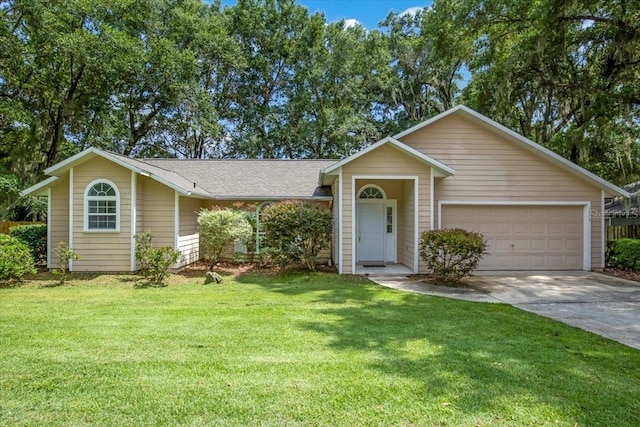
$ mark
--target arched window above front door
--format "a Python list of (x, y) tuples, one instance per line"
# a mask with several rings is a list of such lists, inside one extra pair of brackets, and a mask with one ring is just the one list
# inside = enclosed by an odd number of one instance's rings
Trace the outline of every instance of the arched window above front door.
[(386, 196), (382, 188), (376, 185), (367, 185), (361, 189), (358, 195), (358, 199), (386, 199)]

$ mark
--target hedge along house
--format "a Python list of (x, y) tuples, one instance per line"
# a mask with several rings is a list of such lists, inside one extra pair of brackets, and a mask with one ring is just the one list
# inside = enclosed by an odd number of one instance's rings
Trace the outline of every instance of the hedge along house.
[(604, 268), (604, 197), (629, 196), (627, 192), (472, 110), (460, 105), (394, 136), (386, 138), (342, 160), (222, 160), (134, 159), (90, 148), (44, 171), (51, 177), (22, 193), (49, 195), (49, 267), (58, 263), (50, 247), (65, 239), (83, 257), (70, 267), (77, 271), (135, 271), (134, 233), (152, 230), (155, 245), (169, 245), (181, 251), (180, 267), (200, 258), (196, 211), (205, 206), (229, 206), (239, 202), (252, 203), (258, 216), (262, 206), (275, 200), (298, 199), (319, 203), (334, 211), (334, 240), (330, 255), (342, 274), (354, 274), (367, 264), (401, 264), (410, 272), (425, 271), (418, 254), (419, 235), (426, 230), (457, 227), (481, 232), (487, 238), (488, 250), (479, 268), (485, 270), (583, 270)]

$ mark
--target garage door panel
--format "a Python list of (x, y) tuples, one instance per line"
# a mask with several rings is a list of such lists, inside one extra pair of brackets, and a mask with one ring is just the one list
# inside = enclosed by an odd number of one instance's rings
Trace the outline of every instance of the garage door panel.
[(486, 206), (444, 205), (442, 209), (442, 228), (461, 228), (479, 232), (484, 235), (487, 242), (487, 252), (480, 263), (479, 270), (579, 270), (583, 268), (583, 206)]

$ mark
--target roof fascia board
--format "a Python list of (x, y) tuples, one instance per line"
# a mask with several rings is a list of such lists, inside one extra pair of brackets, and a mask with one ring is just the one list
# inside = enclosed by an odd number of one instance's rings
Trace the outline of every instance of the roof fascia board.
[(52, 184), (60, 178), (56, 176), (52, 176), (30, 187), (19, 192), (20, 197), (21, 196), (38, 195), (39, 191), (48, 188)]

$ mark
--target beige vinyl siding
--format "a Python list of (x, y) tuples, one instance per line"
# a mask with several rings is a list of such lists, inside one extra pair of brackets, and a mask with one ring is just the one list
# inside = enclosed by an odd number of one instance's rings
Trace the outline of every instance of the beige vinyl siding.
[(144, 180), (149, 179), (145, 177), (137, 174), (136, 178), (137, 182), (136, 183), (136, 233), (145, 232), (144, 226), (145, 210), (144, 211), (145, 191)]
[[(590, 201), (592, 212), (602, 212), (601, 199), (601, 190), (578, 176), (553, 163), (534, 151), (523, 147), (488, 128), (469, 119), (453, 114), (401, 138), (402, 142), (442, 162), (456, 170), (455, 176), (436, 180), (435, 191), (436, 204), (438, 200), (465, 201)], [(602, 268), (601, 243), (601, 222), (594, 219), (591, 223), (591, 268)]]
[[(425, 164), (414, 159), (403, 152), (387, 145), (383, 145), (343, 166), (342, 174), (343, 178), (342, 188), (343, 192), (343, 224), (342, 228), (343, 238), (343, 274), (352, 274), (352, 262), (354, 254), (354, 246), (352, 240), (353, 223), (352, 225), (352, 176), (417, 176), (419, 181), (419, 224), (420, 230), (428, 230), (429, 224), (430, 208), (429, 204), (430, 168)], [(413, 224), (413, 210), (410, 214), (404, 213), (403, 224), (405, 229)], [(398, 257), (406, 257), (399, 250)], [(411, 221), (406, 221), (407, 214), (411, 216)], [(413, 259), (408, 266), (413, 267)], [(404, 232), (398, 229), (398, 233)]]
[(181, 197), (179, 199), (179, 225), (178, 250), (182, 253), (177, 265), (181, 267), (199, 260), (200, 256), (199, 247), (199, 239), (197, 219), (197, 213), (201, 208), (203, 200)]
[[(129, 170), (100, 157), (96, 157), (74, 168), (73, 197), (73, 247), (81, 258), (73, 263), (73, 271), (130, 271), (131, 249), (130, 223), (131, 193), (131, 174)], [(88, 185), (98, 179), (106, 179), (114, 183), (118, 188), (120, 197), (119, 202), (119, 208), (120, 228), (118, 232), (84, 232), (85, 206), (85, 195)]]
[(143, 193), (143, 200), (138, 202), (138, 212), (142, 212), (142, 228), (138, 231), (151, 231), (153, 235), (152, 245), (157, 247), (166, 246), (175, 247), (175, 223), (174, 219), (175, 211), (175, 190), (170, 188), (147, 177), (142, 177), (139, 187)]
[(59, 260), (55, 250), (60, 242), (69, 242), (69, 182), (68, 177), (63, 177), (56, 182), (51, 188), (51, 210), (50, 214), (51, 234), (51, 242), (49, 268), (59, 268)]

